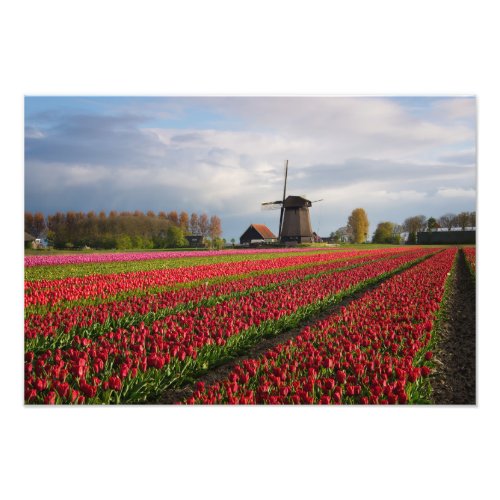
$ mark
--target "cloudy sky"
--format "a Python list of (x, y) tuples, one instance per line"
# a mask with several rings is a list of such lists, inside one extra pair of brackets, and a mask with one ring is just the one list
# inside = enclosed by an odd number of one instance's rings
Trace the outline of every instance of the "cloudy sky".
[(367, 211), (372, 233), (380, 221), (400, 222), (412, 215), (439, 216), (445, 213), (476, 210), (476, 102), (474, 97), (66, 97), (25, 97), (25, 209), (50, 214), (56, 211), (175, 210), (220, 215), (225, 239), (238, 238), (250, 223), (264, 223), (277, 233), (279, 212), (260, 211), (260, 203), (282, 197), (284, 160), (289, 159), (288, 194), (305, 195), (311, 200), (324, 199), (311, 208), (312, 227), (323, 236), (345, 224), (353, 208), (362, 207)]

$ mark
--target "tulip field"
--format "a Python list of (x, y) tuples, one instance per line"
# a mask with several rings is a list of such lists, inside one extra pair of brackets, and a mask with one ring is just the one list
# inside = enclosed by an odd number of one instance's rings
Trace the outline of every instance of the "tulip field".
[[(433, 371), (433, 334), (440, 319), (440, 310), (457, 257), (458, 248), (416, 247), (365, 248), (361, 249), (319, 248), (200, 252), (181, 252), (67, 255), (25, 257), (25, 404), (151, 404), (166, 401), (165, 396), (190, 386), (189, 394), (173, 402), (183, 404), (396, 404), (429, 402), (429, 374)], [(463, 249), (470, 270), (475, 273), (475, 249)], [(267, 339), (276, 339), (276, 345), (255, 355), (251, 355)], [(231, 365), (222, 376), (209, 378), (223, 365)], [(280, 343), (285, 332), (296, 333)]]

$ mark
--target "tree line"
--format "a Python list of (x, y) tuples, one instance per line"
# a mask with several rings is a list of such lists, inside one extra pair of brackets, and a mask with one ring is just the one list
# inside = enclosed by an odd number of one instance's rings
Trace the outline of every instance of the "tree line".
[[(372, 243), (380, 243), (401, 244), (401, 233), (408, 232), (408, 243), (416, 243), (417, 239), (417, 233), (421, 231), (435, 231), (439, 229), (445, 229), (449, 231), (453, 229), (459, 229), (464, 231), (468, 228), (475, 228), (476, 224), (476, 212), (460, 212), (459, 214), (447, 213), (438, 218), (428, 217), (421, 215), (413, 216), (408, 218), (401, 224), (388, 221), (380, 222), (377, 226), (372, 239)], [(367, 241), (368, 235), (369, 223), (367, 215), (364, 209), (356, 207), (348, 218), (347, 225), (338, 229), (330, 235), (333, 242), (341, 242), (362, 243)]]
[(447, 213), (438, 218), (431, 217), (427, 218), (423, 215), (413, 216), (405, 219), (401, 227), (403, 231), (408, 232), (408, 243), (416, 243), (417, 239), (417, 233), (424, 231), (435, 231), (439, 229), (445, 229), (449, 231), (453, 229), (459, 229), (464, 231), (468, 228), (476, 228), (476, 212), (465, 212), (465, 211), (458, 214), (451, 213)]
[(144, 212), (137, 210), (133, 212), (125, 211), (112, 211), (107, 214), (103, 211), (96, 213), (92, 211), (86, 213), (73, 211), (55, 213), (46, 217), (40, 212), (35, 213), (25, 212), (25, 231), (37, 238), (46, 238), (51, 246), (58, 248), (79, 248), (86, 247), (107, 249), (152, 248), (184, 247), (189, 245), (185, 237), (190, 235), (201, 236), (206, 244), (216, 247), (222, 246), (221, 236), (222, 232), (220, 217), (213, 215), (209, 217), (206, 213), (202, 214), (172, 211), (168, 212), (162, 211), (156, 213), (152, 211)]

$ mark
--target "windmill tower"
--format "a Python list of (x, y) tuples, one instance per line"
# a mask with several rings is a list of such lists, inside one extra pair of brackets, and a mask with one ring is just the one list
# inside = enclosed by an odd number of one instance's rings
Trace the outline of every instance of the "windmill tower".
[(286, 190), (288, 167), (288, 160), (285, 161), (285, 177), (283, 195), (283, 199), (278, 201), (261, 203), (264, 209), (280, 209), (279, 235), (278, 236), (279, 241), (283, 243), (289, 242), (304, 243), (313, 242), (313, 232), (310, 219), (309, 208), (314, 203), (321, 200), (311, 201), (302, 196), (286, 196)]

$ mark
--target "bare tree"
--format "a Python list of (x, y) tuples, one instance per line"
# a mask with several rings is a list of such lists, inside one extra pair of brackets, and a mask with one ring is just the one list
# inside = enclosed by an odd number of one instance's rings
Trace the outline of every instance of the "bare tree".
[(200, 235), (201, 234), (203, 237), (207, 237), (209, 234), (209, 221), (208, 217), (206, 213), (203, 213), (199, 218), (198, 222)]
[(174, 211), (170, 211), (167, 215), (168, 220), (174, 225), (177, 226), (179, 226), (179, 219), (177, 211), (173, 210)]
[(476, 228), (476, 212), (474, 211), (469, 213), (469, 223), (471, 227)]
[(446, 227), (448, 231), (450, 231), (454, 224), (456, 218), (456, 214), (450, 213), (446, 213), (439, 218), (438, 221), (441, 227)]
[(470, 220), (470, 214), (467, 212), (462, 212), (457, 215), (457, 221), (458, 225), (462, 228), (463, 231), (465, 231), (466, 227), (469, 226)]
[(416, 216), (410, 217), (406, 219), (403, 224), (403, 227), (407, 232), (412, 233), (416, 233), (419, 231), (425, 230), (426, 226), (427, 218), (423, 215)]
[(221, 222), (220, 218), (215, 215), (210, 218), (209, 228), (209, 232), (211, 240), (213, 241), (221, 236), (222, 233)]
[(189, 223), (190, 232), (194, 235), (198, 235), (200, 234), (199, 223), (199, 218), (197, 214), (196, 213), (192, 213), (190, 217), (190, 225)]

